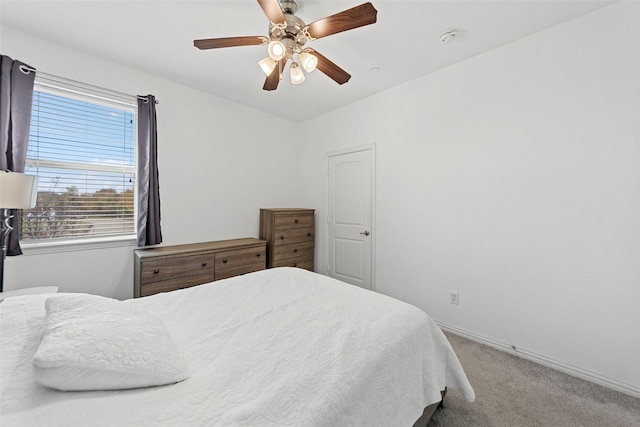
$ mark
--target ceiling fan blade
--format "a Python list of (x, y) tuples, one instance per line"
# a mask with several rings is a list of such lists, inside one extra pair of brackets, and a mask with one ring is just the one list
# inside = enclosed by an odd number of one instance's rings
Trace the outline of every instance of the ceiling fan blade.
[(276, 23), (285, 23), (285, 18), (279, 2), (278, 0), (257, 0), (263, 10), (265, 14), (271, 22)]
[(238, 37), (216, 38), (208, 39), (194, 40), (194, 46), (200, 49), (210, 49), (243, 46), (260, 45), (266, 43), (268, 39), (262, 36), (244, 36), (242, 37)]
[(283, 70), (287, 60), (286, 58), (283, 58), (266, 79), (262, 90), (271, 91), (277, 89), (280, 79), (282, 69)]
[(363, 4), (319, 20), (312, 23), (307, 26), (307, 30), (312, 37), (316, 39), (360, 27), (372, 24), (377, 21), (377, 11), (372, 4), (369, 2)]
[(337, 83), (341, 85), (349, 81), (351, 75), (331, 61), (318, 52), (312, 49), (311, 54), (318, 59), (317, 69), (332, 79)]

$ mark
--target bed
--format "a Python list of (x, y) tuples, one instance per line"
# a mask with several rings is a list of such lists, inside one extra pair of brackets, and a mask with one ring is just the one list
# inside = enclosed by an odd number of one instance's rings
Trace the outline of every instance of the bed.
[(441, 401), (443, 389), (454, 388), (470, 401), (474, 401), (474, 392), (455, 354), (444, 335), (430, 317), (412, 305), (311, 272), (295, 268), (274, 268), (186, 289), (116, 303), (129, 310), (149, 314), (151, 320), (136, 320), (121, 329), (124, 336), (130, 328), (145, 337), (155, 319), (160, 319), (188, 372), (186, 379), (167, 385), (119, 390), (61, 391), (43, 386), (36, 377), (35, 357), (44, 344), (50, 321), (45, 305), (77, 294), (32, 295), (9, 298), (0, 303), (1, 403), (0, 419), (3, 426), (43, 425), (54, 426), (108, 425), (231, 426), (411, 426), (427, 423), (432, 408)]

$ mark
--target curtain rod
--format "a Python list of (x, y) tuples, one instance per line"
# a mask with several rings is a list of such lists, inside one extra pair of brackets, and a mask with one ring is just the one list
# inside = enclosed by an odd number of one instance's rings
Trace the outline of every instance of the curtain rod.
[[(140, 99), (145, 101), (145, 103), (149, 101), (147, 96), (133, 95), (108, 89), (102, 88), (101, 87), (73, 80), (43, 72), (30, 67), (23, 64), (19, 66), (20, 71), (25, 74), (29, 74), (31, 72), (41, 75), (46, 78), (64, 80), (71, 82), (93, 87), (100, 90), (105, 90), (109, 93), (116, 93), (125, 97), (135, 98)], [(159, 102), (156, 98), (155, 104), (159, 104)]]

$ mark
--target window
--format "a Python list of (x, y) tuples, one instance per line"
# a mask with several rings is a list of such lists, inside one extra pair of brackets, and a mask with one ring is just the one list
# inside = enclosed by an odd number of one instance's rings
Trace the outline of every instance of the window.
[(30, 134), (25, 173), (39, 176), (37, 204), (35, 208), (21, 211), (21, 243), (35, 244), (118, 237), (135, 237), (136, 200), (135, 193), (136, 172), (135, 161), (137, 110), (135, 103), (131, 100), (124, 101), (113, 96), (74, 84), (52, 83), (40, 80), (36, 76)]

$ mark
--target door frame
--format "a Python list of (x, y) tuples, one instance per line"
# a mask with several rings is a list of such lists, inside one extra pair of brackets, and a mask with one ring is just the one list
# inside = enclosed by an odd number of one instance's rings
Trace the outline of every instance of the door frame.
[(376, 291), (376, 238), (377, 234), (376, 229), (376, 143), (369, 144), (343, 149), (335, 151), (327, 152), (325, 158), (325, 168), (326, 174), (325, 185), (326, 203), (325, 210), (326, 214), (324, 222), (324, 231), (323, 235), (324, 245), (324, 272), (328, 277), (330, 269), (328, 265), (329, 257), (329, 192), (329, 158), (364, 151), (371, 151), (371, 249), (371, 290)]

